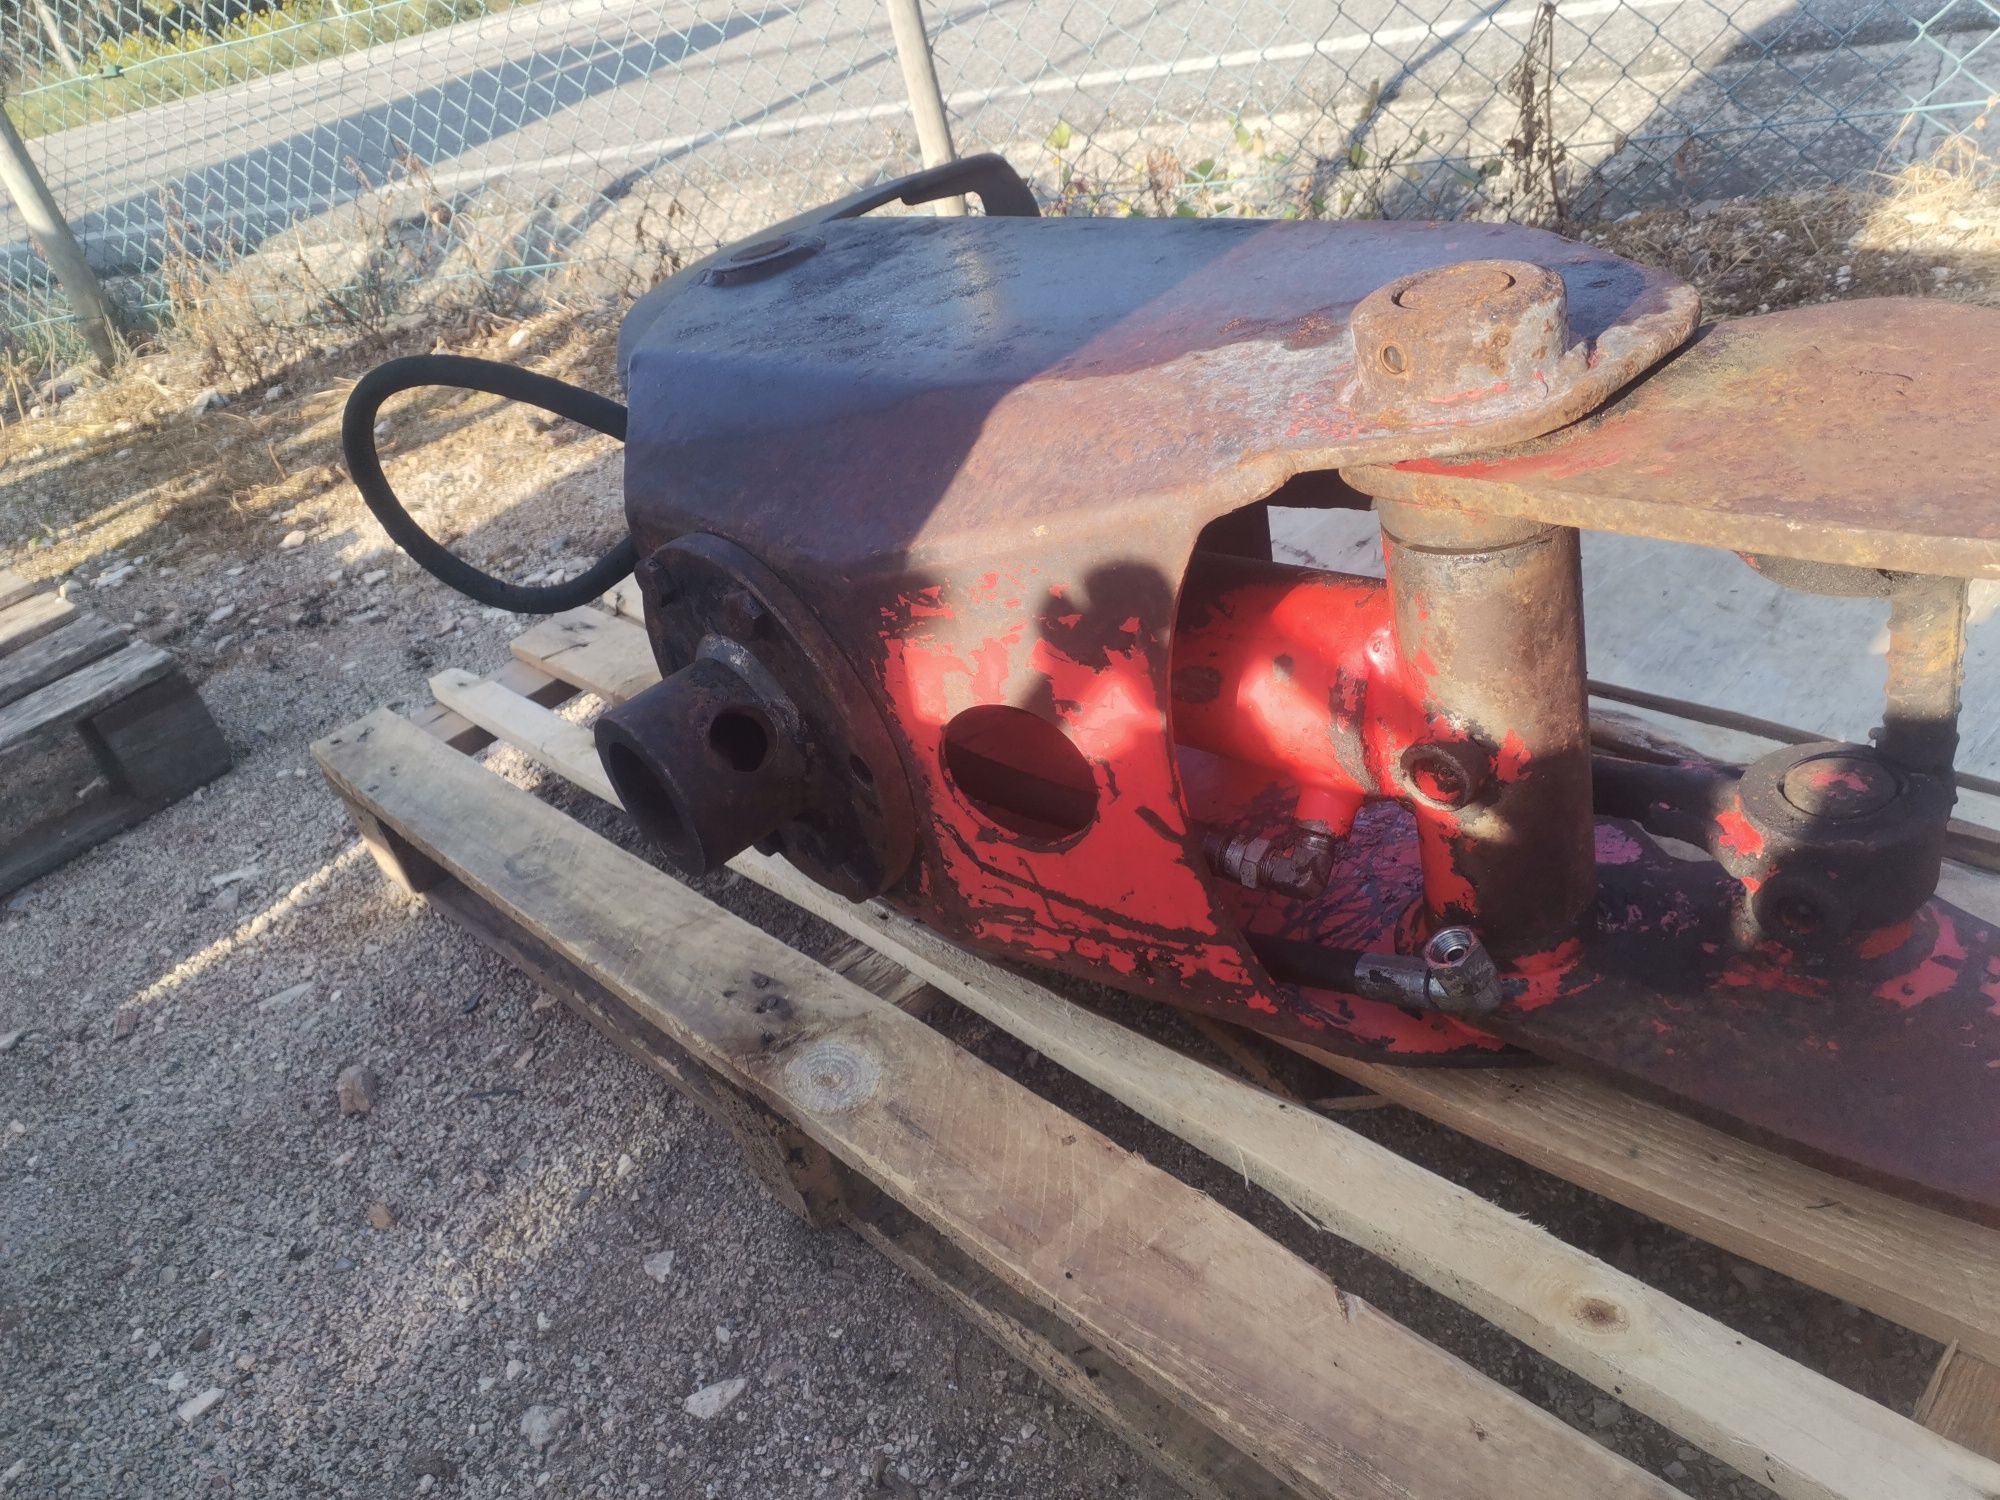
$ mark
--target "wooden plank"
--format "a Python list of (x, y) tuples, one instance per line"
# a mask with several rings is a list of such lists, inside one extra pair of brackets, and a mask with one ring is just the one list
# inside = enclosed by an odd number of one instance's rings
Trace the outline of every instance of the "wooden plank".
[(125, 794), (107, 793), (92, 798), (24, 830), (8, 829), (9, 842), (0, 846), (0, 896), (7, 895), (160, 810), (157, 802)]
[(644, 617), (643, 602), (636, 579), (629, 575), (603, 596), (600, 605), (610, 613), (643, 625)]
[(173, 656), (149, 642), (135, 641), (0, 710), (0, 753), (11, 751), (47, 734), (64, 729), (177, 670)]
[(316, 744), (314, 753), (340, 795), (381, 820), (511, 922), (562, 954), (707, 1068), (794, 1121), (836, 1157), (936, 1227), (973, 1260), (1066, 1321), (1285, 1480), (1312, 1495), (1455, 1500), (1507, 1495), (1669, 1498), (1673, 1491), (1389, 1320), (1214, 1203), (983, 1065), (937, 1034), (441, 745), (392, 713), (381, 712)]
[[(553, 707), (575, 696), (577, 691), (574, 686), (518, 660), (508, 660), (489, 680), (540, 705)], [(493, 743), (495, 737), (443, 705), (435, 703), (408, 715), (414, 724), (463, 753), (473, 754)]]
[(827, 967), (909, 1014), (919, 1017), (926, 1016), (943, 996), (930, 985), (891, 959), (863, 943), (851, 941), (823, 960)]
[(1824, 1173), (1597, 1082), (1558, 1069), (1454, 1070), (1397, 1068), (1352, 1060), (1303, 1046), (1297, 1049), (1374, 1092), (1466, 1135), (1729, 1251), (1868, 1309), (1941, 1342), (1956, 1340), (1985, 1357), (2000, 1358), (2000, 1232), (1922, 1207)]
[(660, 675), (643, 629), (629, 621), (618, 619), (592, 607), (582, 607), (551, 618), (515, 639), (511, 646), (517, 659), (613, 702), (620, 702), (658, 681)]
[(778, 860), (746, 853), (730, 867), (894, 958), (965, 1006), (1269, 1191), (1327, 1229), (1375, 1253), (1788, 1498), (1867, 1500), (1896, 1492), (1968, 1500), (2000, 1494), (2000, 1467), (1939, 1440), (1912, 1421), (1784, 1357), (1343, 1126), (1258, 1090), (1078, 1006), (1013, 972), (961, 951), (913, 921), (882, 908), (847, 903)]
[(606, 802), (620, 804), (597, 755), (590, 728), (564, 718), (497, 683), (454, 668), (431, 677), (430, 686), (437, 702), (497, 739), (510, 743), (540, 765), (561, 764), (564, 776)]
[(5, 610), (43, 589), (46, 585), (24, 579), (11, 569), (0, 569), (0, 610)]
[(1954, 1345), (1948, 1347), (1915, 1411), (1915, 1419), (1931, 1430), (1991, 1459), (2000, 1460), (2000, 1369)]
[(96, 614), (80, 613), (42, 638), (0, 658), (0, 708), (7, 705), (85, 665), (110, 653), (128, 639), (124, 629)]
[[(1301, 1051), (1372, 1092), (1624, 1205), (1939, 1340), (2000, 1362), (2000, 1232), (1914, 1205), (1789, 1160), (1678, 1114), (1560, 1069), (1510, 1070), (1405, 1069), (1365, 1063), (1302, 1047)], [(552, 742), (542, 764), (582, 785), (596, 758), (579, 761)], [(1952, 891), (1955, 898), (1970, 906), (1982, 891)], [(1984, 893), (1990, 901), (2000, 882), (1988, 882)]]
[(0, 610), (0, 658), (29, 645), (65, 624), (77, 614), (76, 608), (54, 592), (31, 596)]
[(81, 732), (120, 789), (164, 806), (223, 774), (232, 763), (229, 749), (211, 714), (184, 675), (177, 669), (113, 702), (83, 722)]
[(864, 1203), (850, 1206), (848, 1220), (857, 1233), (888, 1260), (923, 1285), (1063, 1395), (1098, 1418), (1134, 1450), (1198, 1500), (1287, 1500), (1298, 1493), (1206, 1428), (1193, 1422), (1054, 1314), (1024, 1298), (954, 1248), (944, 1237), (879, 1193), (869, 1192)]

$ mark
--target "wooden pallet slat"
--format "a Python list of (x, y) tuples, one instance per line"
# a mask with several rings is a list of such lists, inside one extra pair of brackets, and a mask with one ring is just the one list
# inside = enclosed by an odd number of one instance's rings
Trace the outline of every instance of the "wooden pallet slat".
[(881, 907), (849, 904), (774, 858), (746, 853), (732, 868), (897, 960), (957, 1001), (1139, 1113), (1264, 1187), (1330, 1231), (1378, 1255), (1786, 1497), (1875, 1497), (1898, 1492), (1970, 1500), (2000, 1493), (2000, 1468), (1557, 1239), (1552, 1235), (1332, 1121), (1254, 1089), (949, 944), (918, 924)]
[(1991, 1459), (2000, 1460), (2000, 1368), (1955, 1346), (1948, 1347), (1914, 1413), (1916, 1420), (1949, 1439)]
[(0, 709), (119, 648), (128, 638), (124, 629), (97, 615), (81, 613), (39, 639), (0, 658)]
[(1075, 1326), (1213, 1430), (1308, 1494), (1368, 1497), (1670, 1496), (1673, 1491), (1395, 1324), (1214, 1203), (973, 1059), (943, 1037), (586, 830), (384, 711), (317, 744), (314, 754), (341, 794), (537, 940), (553, 945), (694, 1058), (799, 1125), (837, 1158), (939, 1228), (984, 1268)]
[(43, 586), (25, 579), (11, 569), (0, 569), (0, 610), (4, 610), (38, 592)]
[(70, 621), (78, 612), (75, 607), (54, 592), (30, 595), (0, 609), (0, 656), (4, 656), (31, 644)]
[(514, 640), (513, 655), (534, 667), (614, 701), (623, 701), (659, 680), (660, 674), (643, 630), (629, 621), (610, 616), (593, 607), (586, 606), (552, 617)]
[(1565, 1070), (1433, 1070), (1398, 1068), (1354, 1060), (1302, 1046), (1296, 1050), (1412, 1111), (1729, 1251), (1937, 1339), (2000, 1358), (2000, 1233), (1832, 1175), (1710, 1128), (1684, 1115)]
[(620, 803), (595, 751), (591, 729), (567, 720), (501, 685), (455, 669), (432, 676), (429, 684), (437, 701), (497, 739), (512, 745), (543, 765), (562, 764), (572, 769), (567, 778), (614, 806)]
[(0, 754), (7, 753), (87, 718), (135, 692), (178, 671), (173, 656), (149, 642), (134, 641), (21, 698), (0, 711)]
[[(573, 686), (519, 660), (509, 660), (501, 669), (485, 680), (541, 706), (555, 706), (575, 696), (577, 691)], [(476, 753), (494, 742), (495, 737), (439, 701), (410, 714), (411, 722), (463, 753)]]
[(170, 654), (148, 641), (132, 640), (122, 627), (77, 608), (54, 592), (37, 592), (11, 574), (0, 573), (0, 804), (0, 896), (4, 896), (153, 813), (228, 769), (229, 751), (215, 723)]

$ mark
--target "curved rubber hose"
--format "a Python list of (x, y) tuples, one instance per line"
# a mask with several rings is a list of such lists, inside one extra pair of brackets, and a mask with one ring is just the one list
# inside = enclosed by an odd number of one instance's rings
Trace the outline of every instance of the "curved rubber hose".
[(354, 387), (343, 410), (342, 445), (346, 466), (365, 503), (393, 541), (425, 570), (476, 602), (519, 613), (555, 613), (591, 602), (632, 571), (638, 557), (632, 540), (625, 537), (581, 576), (557, 585), (526, 586), (510, 583), (471, 566), (425, 532), (406, 511), (383, 472), (374, 439), (378, 410), (389, 397), (414, 387), (437, 386), (477, 391), (536, 406), (621, 441), (626, 438), (627, 410), (618, 402), (556, 379), (497, 362), (452, 355), (425, 355), (394, 359), (370, 371)]

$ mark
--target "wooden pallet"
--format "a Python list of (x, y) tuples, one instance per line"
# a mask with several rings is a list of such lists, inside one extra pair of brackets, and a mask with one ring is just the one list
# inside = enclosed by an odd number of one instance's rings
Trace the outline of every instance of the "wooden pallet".
[(314, 753), (386, 872), (498, 949), (722, 1120), (773, 1194), (812, 1222), (848, 1224), (1196, 1494), (1211, 1496), (1671, 1496), (1673, 1490), (1399, 1326), (1230, 1212), (977, 1061), (915, 1014), (941, 992), (1282, 1199), (1310, 1220), (1384, 1258), (1786, 1497), (1969, 1500), (2000, 1495), (2000, 1234), (1837, 1180), (1558, 1070), (1403, 1070), (1324, 1059), (1393, 1102), (1950, 1345), (1916, 1421), (1863, 1398), (1311, 1110), (1211, 1068), (955, 948), (885, 909), (843, 903), (777, 861), (746, 855), (733, 867), (844, 931), (853, 942), (826, 965), (807, 959), (470, 759), (496, 738), (601, 799), (614, 800), (584, 727), (551, 709), (578, 692), (615, 702), (658, 679), (640, 627), (613, 612), (586, 608), (546, 621), (515, 640), (514, 661), (488, 679), (451, 671), (432, 680), (437, 705), (408, 719), (383, 710), (325, 739)]
[(122, 628), (0, 569), (0, 896), (11, 892), (220, 775), (231, 764), (227, 746), (209, 713), (170, 654), (149, 642), (131, 640)]

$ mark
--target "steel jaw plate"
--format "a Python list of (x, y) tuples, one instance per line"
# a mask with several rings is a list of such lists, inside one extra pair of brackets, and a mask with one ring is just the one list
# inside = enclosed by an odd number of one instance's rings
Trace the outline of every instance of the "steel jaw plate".
[[(1486, 455), (1346, 468), (1343, 478), (1377, 499), (1716, 546), (1782, 559), (1966, 579), (2000, 577), (2000, 363), (2000, 311), (1927, 301), (1890, 300), (1811, 307), (1706, 327), (1688, 348), (1601, 412), (1552, 436)], [(1934, 897), (1912, 920), (1828, 972), (1732, 941), (1726, 915), (1742, 893), (1718, 865), (1673, 859), (1630, 823), (1599, 822), (1598, 901), (1584, 935), (1489, 1023), (1520, 1046), (1589, 1069), (1829, 1167), (2000, 1224), (2000, 930)]]

